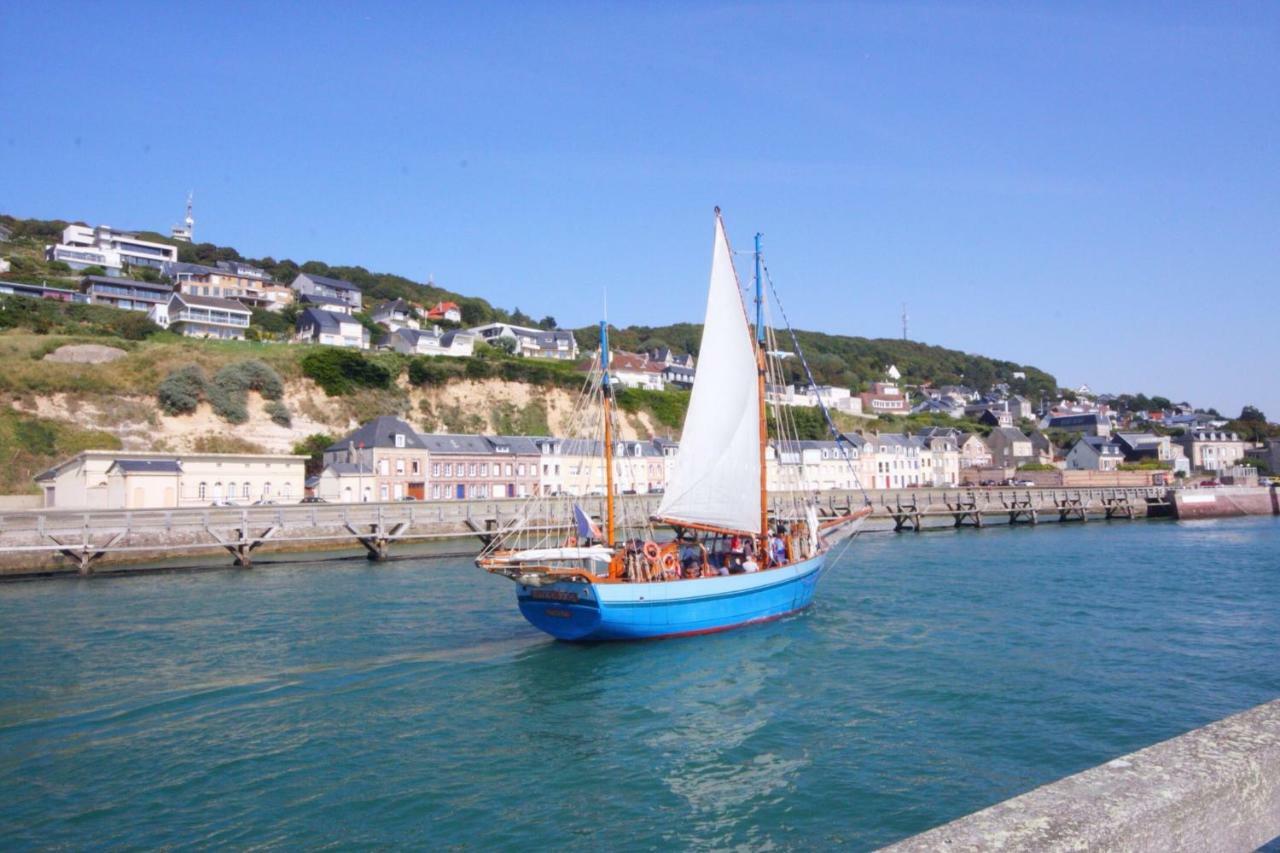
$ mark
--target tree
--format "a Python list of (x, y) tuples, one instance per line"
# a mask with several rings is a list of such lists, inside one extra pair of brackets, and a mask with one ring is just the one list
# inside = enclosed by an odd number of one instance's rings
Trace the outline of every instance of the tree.
[(329, 434), (316, 433), (308, 436), (293, 445), (291, 452), (295, 455), (303, 455), (309, 457), (305, 465), (305, 472), (307, 476), (316, 476), (323, 470), (323, 452), (337, 440)]
[(1238, 418), (1238, 421), (1267, 423), (1267, 418), (1259, 409), (1251, 405), (1245, 405), (1242, 409), (1241, 413)]
[(509, 355), (513, 355), (517, 347), (516, 339), (509, 337), (500, 337), (490, 342), (491, 346), (504, 352)]
[(516, 325), (529, 326), (533, 325), (533, 320), (531, 316), (524, 314), (517, 306), (511, 314), (511, 323)]
[(547, 330), (552, 330), (556, 329), (558, 325), (556, 319), (551, 315), (547, 315), (540, 320), (538, 324), (540, 328)]

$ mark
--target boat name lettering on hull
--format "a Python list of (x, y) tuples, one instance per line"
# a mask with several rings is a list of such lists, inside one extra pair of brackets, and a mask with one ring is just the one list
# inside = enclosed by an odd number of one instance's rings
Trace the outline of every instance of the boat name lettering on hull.
[(556, 590), (544, 590), (539, 589), (532, 590), (530, 594), (533, 599), (569, 602), (578, 602), (580, 598), (578, 593), (572, 591)]

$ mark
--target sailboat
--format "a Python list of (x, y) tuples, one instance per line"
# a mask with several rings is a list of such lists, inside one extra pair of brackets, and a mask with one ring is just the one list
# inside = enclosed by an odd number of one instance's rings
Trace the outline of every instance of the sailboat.
[[(868, 504), (851, 511), (821, 513), (816, 493), (799, 482), (768, 483), (768, 459), (772, 452), (780, 472), (803, 467), (783, 464), (796, 445), (788, 407), (769, 405), (765, 392), (771, 381), (782, 382), (781, 352), (766, 321), (758, 234), (755, 257), (755, 324), (750, 322), (720, 210), (716, 207), (713, 255), (706, 311), (693, 386), (679, 445), (660, 503), (650, 516), (636, 518), (636, 501), (618, 498), (618, 421), (606, 323), (600, 325), (600, 348), (577, 409), (583, 424), (599, 427), (572, 447), (576, 459), (598, 450), (603, 464), (574, 466), (581, 480), (603, 479), (603, 518), (590, 517), (575, 497), (538, 495), (488, 543), (476, 560), (479, 567), (515, 581), (518, 609), (531, 624), (558, 639), (570, 641), (632, 640), (708, 634), (783, 617), (809, 607), (831, 551), (850, 537), (872, 509)], [(590, 482), (579, 482), (578, 493), (591, 493)], [(824, 407), (823, 412), (838, 440), (840, 436)], [(771, 440), (769, 427), (771, 408), (775, 427)]]

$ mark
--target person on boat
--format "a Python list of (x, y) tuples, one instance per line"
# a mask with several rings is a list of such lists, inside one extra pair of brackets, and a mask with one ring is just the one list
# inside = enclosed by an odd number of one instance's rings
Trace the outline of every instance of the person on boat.
[(774, 565), (780, 565), (787, 562), (787, 550), (785, 540), (781, 534), (775, 534), (770, 541), (770, 547)]
[(741, 568), (744, 573), (753, 573), (759, 571), (759, 567), (752, 555), (747, 555), (745, 559), (742, 561)]

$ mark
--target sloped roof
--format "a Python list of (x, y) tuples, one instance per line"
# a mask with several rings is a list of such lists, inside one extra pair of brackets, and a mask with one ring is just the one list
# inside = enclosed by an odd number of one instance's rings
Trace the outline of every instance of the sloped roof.
[(167, 460), (145, 460), (121, 459), (115, 461), (107, 469), (108, 473), (115, 470), (128, 474), (176, 474), (182, 471), (181, 463), (177, 459)]
[(335, 289), (351, 291), (360, 291), (359, 287), (348, 281), (304, 272), (299, 274), (299, 277), (305, 276), (309, 280), (317, 284), (321, 284)]
[(314, 325), (323, 330), (336, 332), (344, 324), (359, 324), (359, 322), (349, 315), (316, 308), (306, 308), (298, 316), (297, 325), (298, 329), (307, 324), (303, 321), (309, 320)]
[(417, 432), (406, 422), (393, 416), (380, 416), (368, 422), (348, 435), (343, 437), (327, 448), (325, 452), (339, 452), (348, 450), (353, 444), (356, 448), (396, 447), (394, 436), (397, 434), (404, 435), (404, 448), (427, 449)]
[(173, 297), (188, 305), (212, 309), (230, 311), (246, 314), (253, 313), (241, 303), (236, 301), (213, 297), (190, 295), (192, 294), (175, 293)]

